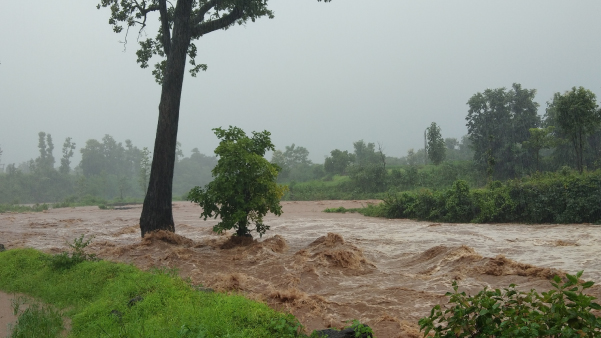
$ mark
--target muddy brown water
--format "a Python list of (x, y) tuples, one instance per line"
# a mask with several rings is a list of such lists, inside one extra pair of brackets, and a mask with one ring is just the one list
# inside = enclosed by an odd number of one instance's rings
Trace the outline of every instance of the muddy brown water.
[[(158, 234), (141, 240), (138, 224), (141, 206), (120, 210), (101, 210), (96, 207), (53, 209), (42, 213), (0, 214), (0, 242), (8, 248), (32, 247), (54, 254), (67, 249), (66, 243), (83, 234), (95, 236), (89, 250), (104, 259), (135, 264), (143, 270), (154, 266), (177, 267), (183, 277), (189, 277), (196, 283), (219, 290), (245, 293), (250, 298), (262, 301), (275, 308), (293, 313), (309, 331), (326, 327), (343, 327), (350, 319), (357, 319), (371, 326), (378, 337), (420, 337), (417, 320), (427, 315), (434, 304), (446, 303), (445, 293), (451, 290), (452, 281), (457, 280), (461, 289), (473, 294), (485, 287), (502, 288), (514, 282), (522, 289), (549, 290), (548, 279), (557, 273), (585, 270), (584, 280), (601, 281), (601, 262), (597, 257), (601, 235), (601, 227), (596, 225), (452, 224), (371, 218), (356, 214), (331, 214), (322, 212), (325, 208), (338, 207), (354, 208), (378, 201), (316, 201), (312, 202), (282, 202), (284, 213), (281, 217), (267, 216), (264, 222), (272, 227), (265, 236), (245, 245), (233, 245), (228, 239), (230, 234), (216, 235), (211, 230), (217, 220), (199, 220), (200, 208), (188, 202), (174, 202), (176, 234)], [(596, 285), (589, 293), (600, 297), (601, 291)]]

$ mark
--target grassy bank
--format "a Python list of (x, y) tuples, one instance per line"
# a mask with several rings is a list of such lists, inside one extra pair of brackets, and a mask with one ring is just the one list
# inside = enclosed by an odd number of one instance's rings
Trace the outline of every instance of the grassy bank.
[(71, 319), (70, 337), (122, 337), (126, 336), (169, 337), (296, 337), (300, 324), (292, 315), (277, 312), (263, 304), (249, 300), (239, 295), (230, 295), (197, 291), (187, 282), (177, 277), (176, 272), (168, 270), (141, 271), (133, 266), (105, 261), (85, 261), (69, 264), (32, 249), (16, 249), (0, 252), (0, 289), (6, 292), (24, 293), (53, 306)]

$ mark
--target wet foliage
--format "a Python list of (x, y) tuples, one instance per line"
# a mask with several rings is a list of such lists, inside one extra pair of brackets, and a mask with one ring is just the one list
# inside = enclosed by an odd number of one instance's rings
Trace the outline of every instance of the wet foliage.
[(449, 299), (449, 305), (436, 305), (431, 311), (430, 316), (420, 319), (419, 323), (425, 338), (431, 332), (435, 338), (476, 337), (601, 337), (601, 318), (594, 315), (592, 311), (601, 309), (601, 305), (592, 301), (596, 298), (585, 294), (584, 290), (593, 286), (593, 281), (583, 282), (579, 279), (583, 272), (581, 271), (574, 275), (565, 274), (565, 283), (558, 275), (550, 282), (553, 287), (550, 291), (539, 294), (534, 290), (523, 292), (516, 289), (516, 285), (512, 284), (507, 288), (491, 290), (486, 288), (474, 296), (458, 291), (459, 287), (457, 281), (453, 281), (453, 291), (446, 294)]
[(436, 191), (425, 189), (409, 192), (389, 193), (380, 206), (363, 209), (359, 211), (374, 216), (392, 218), (404, 218), (448, 222), (474, 222), (478, 223), (497, 222), (538, 223), (601, 223), (601, 204), (597, 201), (601, 200), (601, 170), (581, 174), (568, 170), (555, 173), (536, 174), (530, 177), (503, 182), (495, 181), (481, 189), (470, 189), (466, 181), (460, 180), (454, 182), (452, 188)]

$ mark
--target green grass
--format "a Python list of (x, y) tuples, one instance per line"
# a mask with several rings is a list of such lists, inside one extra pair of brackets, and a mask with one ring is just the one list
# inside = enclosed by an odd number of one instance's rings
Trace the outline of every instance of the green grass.
[[(62, 313), (51, 306), (42, 304), (39, 302), (26, 297), (21, 296), (11, 301), (15, 316), (18, 314), (18, 322), (10, 327), (11, 331), (10, 338), (27, 338), (31, 337), (42, 338), (50, 338), (59, 337), (65, 328), (63, 322)], [(23, 310), (23, 305), (27, 306)]]
[[(207, 293), (194, 290), (189, 283), (179, 278), (174, 270), (157, 270), (153, 272), (144, 272), (133, 266), (105, 261), (84, 261), (66, 269), (53, 267), (50, 256), (32, 249), (15, 249), (0, 252), (0, 289), (6, 292), (24, 293), (52, 306), (71, 319), (71, 331), (69, 337), (250, 337), (295, 337), (300, 325), (292, 315), (277, 312), (264, 304), (252, 301), (235, 294)], [(130, 300), (141, 296), (141, 301), (131, 304)]]

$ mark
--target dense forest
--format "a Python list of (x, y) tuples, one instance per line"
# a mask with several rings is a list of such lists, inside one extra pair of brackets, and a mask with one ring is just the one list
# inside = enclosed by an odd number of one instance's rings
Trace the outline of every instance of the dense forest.
[[(585, 88), (575, 87), (563, 93), (557, 93), (546, 104), (545, 115), (538, 115), (539, 103), (534, 101), (536, 90), (523, 88), (518, 83), (509, 88), (488, 89), (473, 95), (467, 102), (466, 124), (468, 133), (459, 139), (443, 137), (444, 131), (433, 121), (425, 135), (425, 149), (409, 149), (406, 156), (399, 158), (386, 155), (380, 144), (359, 140), (353, 143), (353, 151), (333, 149), (323, 163), (313, 163), (306, 148), (293, 144), (273, 152), (271, 162), (280, 166), (278, 181), (289, 185), (289, 191), (284, 198), (294, 200), (380, 198), (392, 192), (428, 190), (439, 191), (451, 188), (456, 181), (460, 180), (472, 188), (484, 187), (494, 182), (528, 178), (544, 173), (573, 171), (579, 174), (589, 173), (601, 168), (601, 113), (594, 94)], [(73, 166), (71, 162), (76, 146), (70, 137), (64, 141), (59, 161), (55, 159), (52, 135), (40, 132), (38, 136), (39, 157), (20, 164), (9, 164), (0, 175), (0, 204), (5, 204), (92, 201), (96, 199), (113, 200), (140, 200), (145, 194), (152, 154), (146, 148), (140, 149), (127, 139), (124, 144), (107, 135), (101, 140), (89, 139), (80, 150), (81, 162)], [(217, 157), (201, 154), (195, 147), (189, 157), (185, 157), (178, 143), (173, 189), (174, 198), (184, 198), (192, 187), (205, 185), (212, 180), (211, 171), (217, 162)]]

